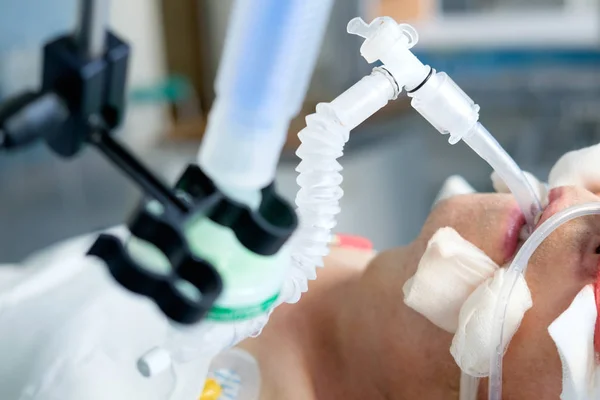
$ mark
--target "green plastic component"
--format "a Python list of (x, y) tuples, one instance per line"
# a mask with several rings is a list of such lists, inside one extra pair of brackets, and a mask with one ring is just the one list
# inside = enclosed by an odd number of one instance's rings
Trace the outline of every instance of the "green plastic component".
[(126, 246), (129, 254), (138, 264), (153, 272), (164, 275), (168, 275), (172, 270), (172, 265), (168, 259), (157, 247), (150, 243), (133, 236), (131, 236), (128, 241)]
[(176, 103), (190, 98), (193, 93), (193, 88), (191, 82), (185, 76), (174, 75), (169, 77), (163, 82), (158, 83), (154, 86), (134, 88), (130, 93), (130, 98), (133, 102), (140, 103), (164, 103), (169, 102)]
[(234, 307), (236, 308), (215, 306), (210, 310), (207, 316), (207, 319), (222, 322), (233, 321), (249, 319), (265, 313), (273, 306), (279, 295), (278, 293), (260, 304), (246, 307)]
[[(221, 321), (230, 320), (247, 319), (266, 312), (274, 303), (280, 290), (285, 272), (285, 253), (280, 252), (273, 256), (264, 256), (253, 253), (244, 247), (238, 240), (230, 229), (217, 224), (204, 216), (200, 216), (190, 222), (185, 230), (185, 234), (192, 252), (211, 263), (218, 271), (223, 281), (224, 295), (216, 303), (208, 318)], [(222, 303), (223, 298), (228, 299), (228, 304)], [(243, 299), (255, 299), (251, 301)]]
[[(189, 222), (184, 232), (192, 253), (211, 263), (220, 275), (223, 282), (224, 292), (207, 315), (207, 319), (222, 322), (249, 319), (267, 312), (277, 300), (285, 272), (286, 253), (280, 252), (273, 256), (262, 256), (249, 251), (240, 243), (230, 229), (217, 224), (201, 214)], [(162, 252), (151, 243), (132, 236), (127, 243), (127, 251), (137, 262), (152, 271), (161, 274), (169, 274), (172, 269), (170, 262)], [(190, 283), (183, 280), (174, 283), (178, 290), (193, 301), (199, 300), (202, 294)], [(161, 209), (151, 209), (160, 214)], [(155, 206), (149, 203), (149, 207)]]

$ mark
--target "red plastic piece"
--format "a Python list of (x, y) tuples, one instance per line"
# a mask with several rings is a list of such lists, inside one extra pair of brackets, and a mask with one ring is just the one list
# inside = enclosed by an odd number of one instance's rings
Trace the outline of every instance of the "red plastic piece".
[(360, 250), (371, 251), (373, 248), (372, 242), (368, 239), (360, 236), (344, 235), (336, 235), (335, 239), (333, 244), (343, 248), (351, 248)]
[(597, 318), (595, 327), (594, 340), (594, 346), (596, 354), (599, 355), (600, 353), (600, 275), (594, 285), (595, 298), (596, 302), (597, 310)]

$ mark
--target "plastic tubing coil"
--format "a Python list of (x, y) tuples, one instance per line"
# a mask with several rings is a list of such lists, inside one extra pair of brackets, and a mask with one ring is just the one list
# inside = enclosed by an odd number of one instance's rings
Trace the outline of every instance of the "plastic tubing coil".
[(519, 275), (524, 275), (530, 258), (539, 245), (553, 232), (564, 223), (579, 217), (593, 215), (600, 215), (600, 202), (594, 202), (571, 207), (552, 216), (537, 228), (520, 249), (507, 271), (506, 279), (499, 295), (492, 326), (492, 351), (490, 359), (489, 400), (502, 400), (502, 359), (507, 346), (503, 346), (504, 338), (504, 324), (509, 300)]
[(389, 100), (395, 99), (399, 91), (394, 80), (385, 69), (375, 68), (371, 74), (364, 77), (330, 103), (317, 104), (316, 113), (306, 117), (307, 125), (299, 134), (301, 144), (296, 153), (301, 160), (295, 171), (299, 173), (297, 181), (300, 187), (296, 197), (297, 210), (300, 222), (299, 229), (292, 242), (292, 265), (289, 278), (283, 291), (282, 300), (291, 303), (297, 302), (307, 289), (308, 281), (316, 278), (316, 266), (323, 267), (323, 257), (329, 253), (328, 245), (330, 240), (332, 228), (337, 224), (336, 216), (340, 211), (339, 201), (344, 194), (340, 186), (343, 179), (341, 174), (342, 168), (337, 159), (343, 155), (343, 148), (349, 137), (350, 131), (387, 104)]

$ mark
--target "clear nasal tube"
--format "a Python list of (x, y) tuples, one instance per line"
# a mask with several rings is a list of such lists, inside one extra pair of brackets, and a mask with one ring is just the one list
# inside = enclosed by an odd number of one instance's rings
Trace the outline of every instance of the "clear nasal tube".
[(508, 338), (504, 339), (504, 327), (508, 304), (519, 275), (524, 275), (530, 258), (541, 243), (560, 226), (565, 223), (579, 217), (593, 215), (600, 215), (600, 202), (594, 202), (571, 207), (554, 215), (537, 228), (520, 249), (507, 271), (506, 279), (499, 296), (493, 321), (492, 331), (492, 351), (490, 359), (489, 400), (502, 400), (502, 359), (508, 343), (504, 343)]

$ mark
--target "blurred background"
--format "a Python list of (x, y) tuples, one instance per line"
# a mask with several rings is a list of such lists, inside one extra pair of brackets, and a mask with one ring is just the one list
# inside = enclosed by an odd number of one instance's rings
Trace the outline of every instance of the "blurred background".
[[(346, 34), (346, 22), (358, 15), (368, 20), (384, 14), (416, 25), (421, 38), (414, 50), (423, 61), (451, 75), (482, 108), (481, 120), (522, 167), (543, 179), (559, 156), (569, 150), (600, 142), (600, 8), (596, 0), (337, 0), (303, 112), (292, 124), (277, 178), (280, 192), (293, 201), (297, 188), (295, 181), (297, 133), (304, 125), (303, 119), (320, 101), (330, 101), (372, 69), (359, 55), (360, 38)], [(130, 0), (111, 3), (111, 27), (134, 46), (130, 69), (128, 119), (118, 134), (154, 171), (172, 183), (187, 164), (194, 161), (214, 95), (213, 85), (233, 0)], [(344, 167), (344, 196), (337, 231), (368, 236), (378, 249), (408, 243), (418, 232), (443, 181), (451, 174), (461, 174), (479, 191), (491, 190), (490, 168), (463, 144), (451, 146), (409, 106), (403, 96), (353, 132), (341, 162)], [(27, 150), (0, 156), (0, 253), (2, 262), (17, 262), (32, 251), (66, 238), (124, 222), (141, 194), (92, 148), (73, 160), (58, 159), (41, 144)], [(39, 83), (42, 46), (46, 40), (73, 28), (76, 16), (76, 0), (2, 0), (0, 16), (0, 99)]]

